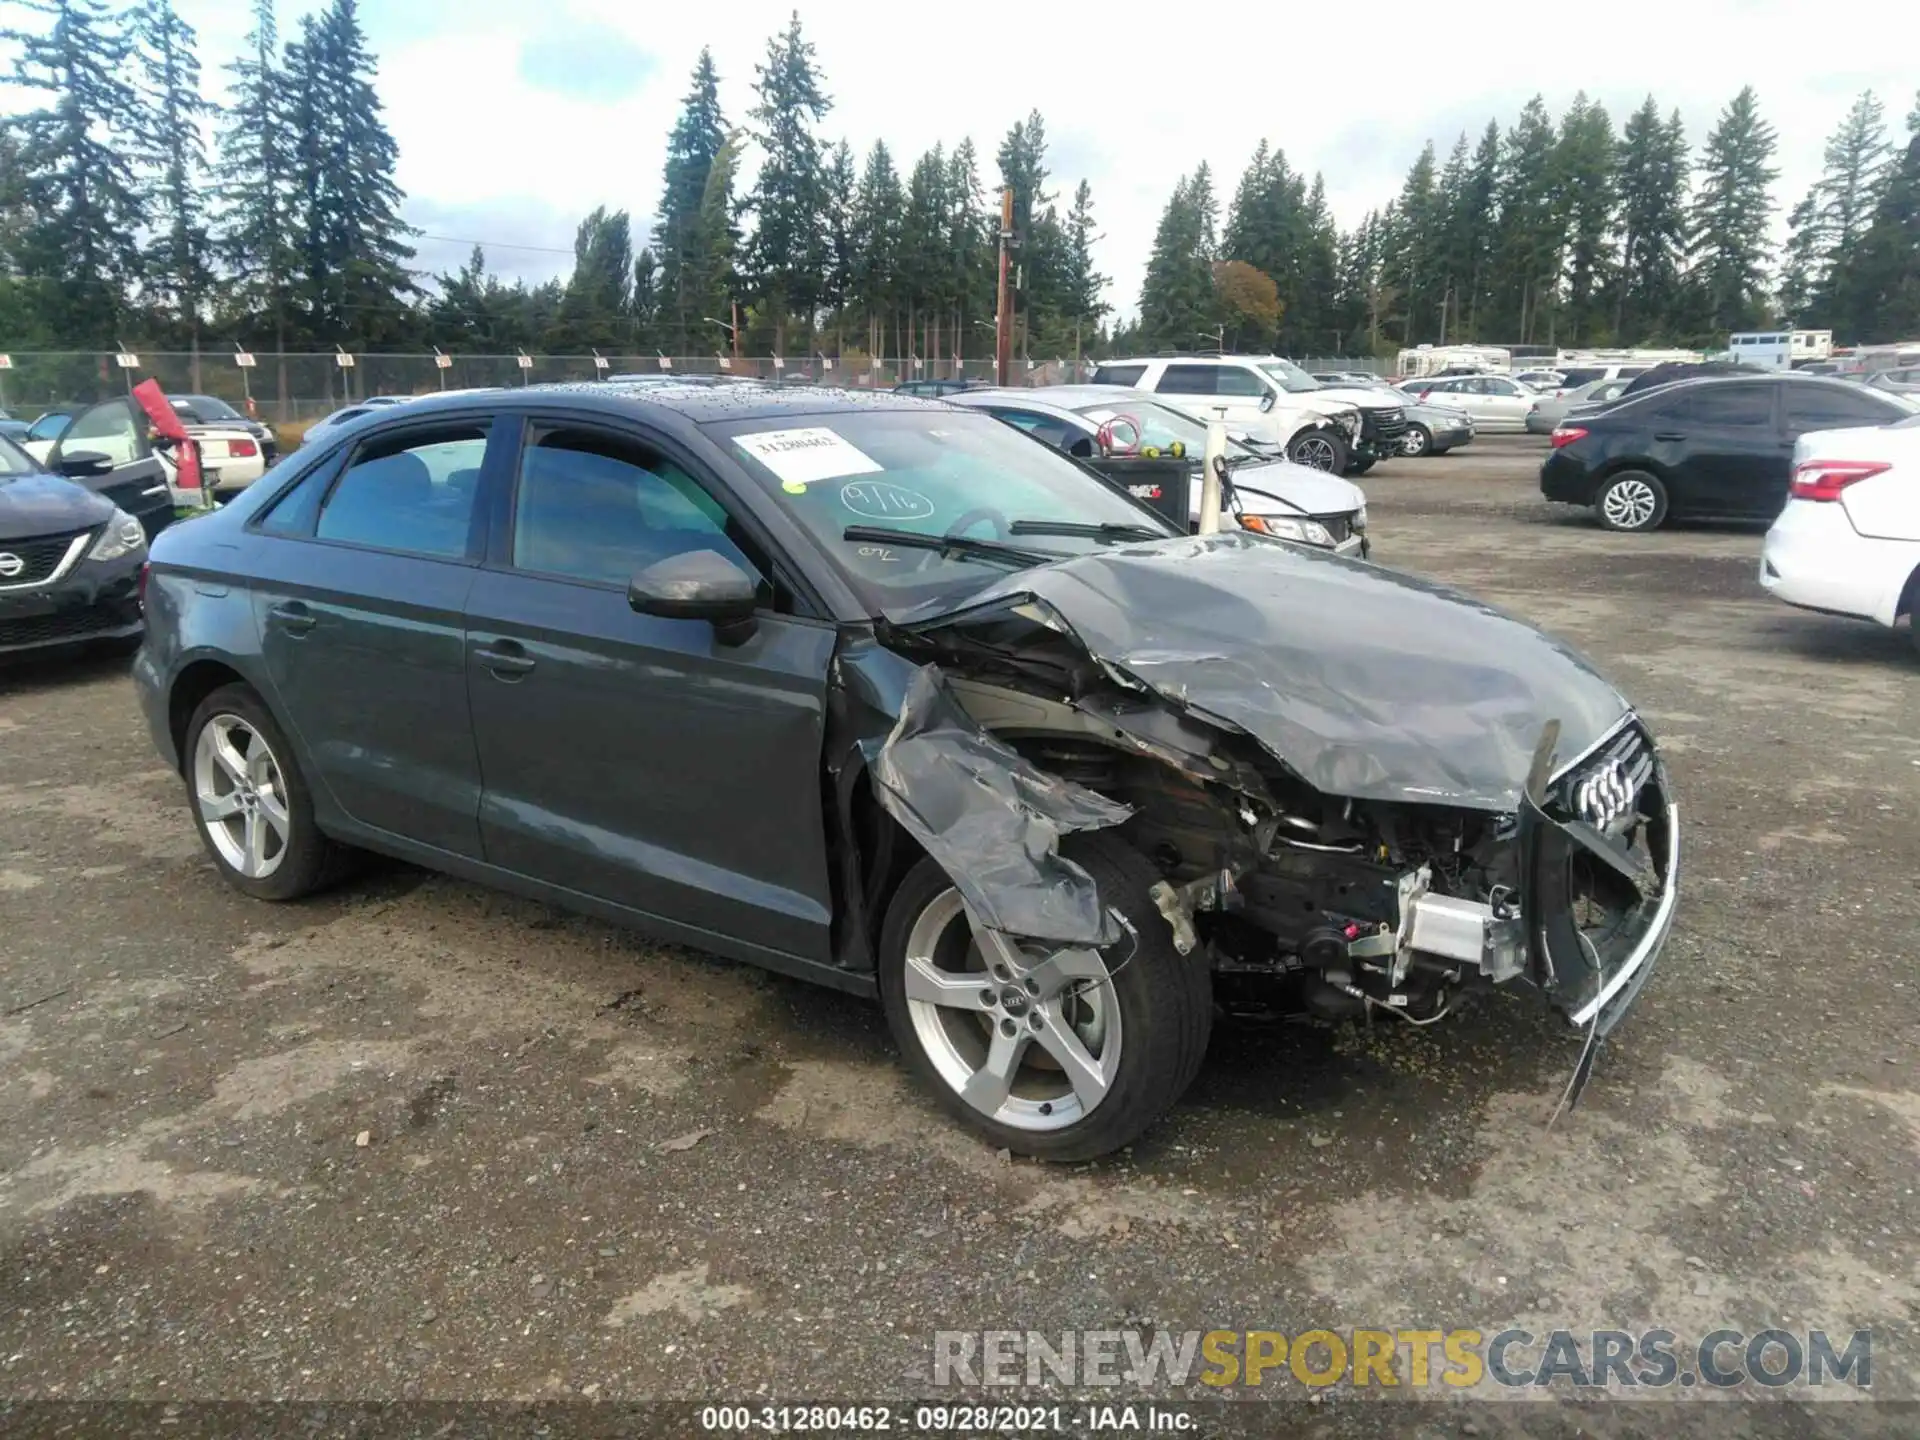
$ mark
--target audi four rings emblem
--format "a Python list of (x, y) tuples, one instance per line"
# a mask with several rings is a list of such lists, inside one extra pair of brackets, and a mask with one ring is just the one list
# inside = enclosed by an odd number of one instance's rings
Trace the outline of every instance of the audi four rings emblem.
[(19, 575), (25, 569), (25, 562), (17, 555), (0, 551), (0, 578), (11, 578)]

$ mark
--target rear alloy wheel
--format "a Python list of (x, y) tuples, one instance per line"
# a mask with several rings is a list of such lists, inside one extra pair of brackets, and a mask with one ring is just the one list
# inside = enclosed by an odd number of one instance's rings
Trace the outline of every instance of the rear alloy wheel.
[(1343, 473), (1348, 459), (1348, 448), (1338, 433), (1330, 429), (1314, 429), (1299, 436), (1289, 445), (1287, 457), (1293, 463), (1334, 474)]
[(1403, 454), (1409, 457), (1416, 457), (1428, 454), (1432, 446), (1432, 435), (1422, 424), (1410, 424), (1403, 437), (1401, 447)]
[(943, 1106), (1002, 1148), (1054, 1161), (1092, 1159), (1129, 1143), (1178, 1100), (1200, 1066), (1211, 1024), (1210, 977), (1202, 957), (1177, 953), (1165, 920), (1146, 896), (1158, 876), (1140, 855), (1108, 837), (1080, 836), (1063, 848), (1088, 871), (1122, 925), (1122, 940), (1104, 949), (1018, 942), (977, 922), (944, 871), (929, 858), (910, 871), (889, 907), (881, 938), (881, 996), (889, 1024), (910, 1067)]
[(197, 828), (224, 878), (236, 888), (256, 898), (279, 901), (299, 898), (324, 885), (340, 871), (341, 851), (320, 832), (314, 820), (308, 789), (292, 758), (291, 747), (256, 692), (237, 683), (214, 691), (196, 710), (186, 729), (186, 782)]
[(1594, 510), (1604, 527), (1618, 531), (1648, 531), (1656, 528), (1664, 521), (1668, 506), (1667, 494), (1660, 479), (1644, 471), (1630, 470), (1618, 473), (1609, 479), (1594, 501)]

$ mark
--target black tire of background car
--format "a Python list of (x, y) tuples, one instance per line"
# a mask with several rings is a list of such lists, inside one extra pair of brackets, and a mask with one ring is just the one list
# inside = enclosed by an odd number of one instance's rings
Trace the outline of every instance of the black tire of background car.
[(1124, 916), (1138, 939), (1122, 939), (1110, 978), (1122, 1019), (1123, 1048), (1120, 1073), (1108, 1094), (1087, 1118), (1061, 1130), (1041, 1133), (1015, 1129), (987, 1119), (967, 1104), (937, 1072), (915, 1033), (904, 994), (906, 941), (919, 914), (952, 884), (946, 873), (932, 859), (924, 859), (907, 874), (891, 901), (881, 930), (879, 985), (885, 1017), (910, 1070), (945, 1110), (1012, 1153), (1063, 1162), (1094, 1159), (1132, 1142), (1179, 1100), (1198, 1073), (1210, 1039), (1213, 1011), (1210, 973), (1202, 953), (1179, 954), (1166, 921), (1147, 896), (1161, 877), (1139, 852), (1109, 835), (1085, 834), (1065, 837), (1061, 851), (1086, 869), (1107, 904)]
[[(1345, 473), (1350, 457), (1349, 447), (1339, 432), (1331, 427), (1320, 427), (1300, 433), (1290, 442), (1287, 449), (1287, 458), (1295, 463), (1308, 463), (1300, 458), (1299, 447), (1308, 440), (1324, 440), (1331, 449), (1333, 462), (1327, 472), (1337, 475)], [(1309, 468), (1323, 468), (1315, 465)]]
[(1431, 432), (1423, 425), (1414, 422), (1408, 426), (1402, 440), (1402, 453), (1410, 457), (1424, 456), (1433, 453)]
[[(310, 791), (282, 729), (257, 693), (246, 684), (231, 684), (214, 691), (197, 707), (186, 728), (183, 761), (187, 796), (195, 827), (221, 875), (232, 887), (254, 898), (277, 902), (297, 900), (339, 880), (352, 868), (354, 853), (323, 835), (314, 818)], [(193, 757), (203, 726), (222, 713), (237, 716), (265, 740), (281, 770), (290, 829), (285, 858), (269, 877), (253, 879), (240, 875), (221, 856), (211, 840), (195, 794)]]
[[(1664, 523), (1669, 507), (1668, 495), (1664, 485), (1657, 476), (1643, 470), (1629, 469), (1614, 473), (1595, 495), (1593, 505), (1594, 513), (1604, 528), (1617, 531), (1643, 533), (1657, 529)], [(1615, 524), (1605, 513), (1605, 499), (1608, 493), (1619, 485), (1634, 481), (1642, 482), (1649, 488), (1655, 499), (1655, 506), (1649, 518), (1643, 523), (1636, 525)]]

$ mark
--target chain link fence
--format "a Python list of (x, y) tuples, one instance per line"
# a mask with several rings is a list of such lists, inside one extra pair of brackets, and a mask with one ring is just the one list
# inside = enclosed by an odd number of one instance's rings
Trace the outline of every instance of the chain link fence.
[[(883, 359), (855, 351), (801, 358), (696, 356), (363, 353), (344, 358), (337, 352), (253, 352), (251, 366), (241, 366), (230, 353), (146, 352), (123, 356), (110, 352), (13, 352), (0, 367), (0, 408), (29, 421), (46, 409), (96, 401), (153, 378), (169, 395), (212, 395), (271, 424), (297, 425), (374, 395), (425, 395), (443, 391), (568, 382), (627, 376), (728, 374), (772, 382), (886, 389), (907, 381), (955, 380), (992, 383), (991, 358)], [(1067, 359), (1040, 360), (1015, 356), (1010, 383), (1020, 385), (1067, 384), (1075, 379), (1075, 363)], [(1090, 359), (1079, 366), (1080, 379), (1093, 373)]]

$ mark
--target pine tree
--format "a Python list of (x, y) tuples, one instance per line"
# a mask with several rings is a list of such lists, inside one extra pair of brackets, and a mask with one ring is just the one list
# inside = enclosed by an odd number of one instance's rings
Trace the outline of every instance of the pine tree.
[(1483, 315), (1490, 305), (1499, 232), (1496, 208), (1501, 187), (1502, 140), (1497, 121), (1490, 120), (1474, 152), (1456, 222), (1465, 287), (1464, 334), (1468, 339), (1480, 339), (1483, 333)]
[(719, 79), (710, 50), (703, 47), (695, 67), (690, 88), (668, 140), (663, 189), (654, 236), (660, 253), (660, 342), (669, 354), (687, 353), (690, 328), (700, 318), (689, 311), (686, 278), (689, 240), (698, 218), (710, 168), (728, 133), (718, 96)]
[(141, 268), (137, 238), (148, 221), (127, 141), (139, 122), (137, 93), (124, 77), (131, 42), (120, 21), (96, 0), (17, 0), (23, 6), (52, 20), (47, 31), (0, 31), (0, 38), (15, 46), (11, 83), (27, 90), (48, 92), (48, 106), (9, 118), (17, 141), (17, 182), (28, 218), (13, 241), (24, 273), (39, 280), (35, 287), (41, 322), (68, 345), (104, 345), (115, 339)]
[(883, 141), (876, 141), (867, 156), (855, 197), (852, 242), (855, 257), (851, 285), (852, 302), (865, 316), (869, 326), (868, 349), (875, 357), (888, 353), (888, 329), (894, 322), (898, 280), (899, 229), (906, 201), (889, 151)]
[(821, 279), (827, 267), (826, 180), (820, 145), (813, 128), (831, 109), (812, 45), (803, 37), (798, 11), (794, 11), (786, 31), (768, 41), (766, 63), (756, 66), (755, 105), (749, 114), (759, 127), (755, 136), (765, 153), (747, 204), (756, 221), (745, 267), (765, 310), (773, 321), (775, 353), (784, 355), (787, 320), (796, 313), (805, 317), (810, 333), (815, 309), (821, 300)]
[(1554, 336), (1561, 344), (1586, 345), (1606, 338), (1607, 324), (1601, 297), (1610, 287), (1617, 262), (1615, 241), (1618, 201), (1617, 144), (1609, 116), (1603, 106), (1590, 101), (1584, 91), (1578, 93), (1563, 118), (1555, 154), (1558, 211), (1565, 237), (1564, 268), (1565, 292), (1563, 318)]
[(1314, 346), (1332, 342), (1332, 348), (1338, 351), (1338, 327), (1333, 308), (1338, 281), (1338, 232), (1327, 199), (1323, 176), (1317, 171), (1309, 188), (1302, 216), (1303, 243), (1291, 291), (1282, 291), (1280, 342), (1290, 353), (1308, 354)]
[(1531, 98), (1503, 142), (1496, 251), (1495, 318), (1502, 332), (1526, 344), (1552, 334), (1552, 323), (1541, 317), (1553, 311), (1564, 236), (1560, 222), (1554, 155), (1557, 137), (1541, 97)]
[(147, 284), (155, 298), (166, 303), (188, 334), (197, 373), (201, 306), (212, 280), (210, 242), (201, 199), (207, 158), (201, 128), (210, 108), (200, 93), (200, 69), (195, 31), (179, 18), (171, 0), (146, 0), (131, 17), (140, 75), (141, 118), (136, 158), (144, 172), (142, 187), (153, 236), (143, 257)]
[(1216, 257), (1216, 209), (1209, 170), (1204, 161), (1191, 178), (1181, 176), (1159, 222), (1140, 297), (1140, 323), (1144, 341), (1156, 347), (1192, 350), (1212, 331), (1217, 313), (1211, 267)]
[(1621, 240), (1619, 277), (1616, 283), (1613, 329), (1616, 335), (1639, 342), (1669, 334), (1676, 317), (1688, 231), (1686, 201), (1689, 178), (1689, 159), (1683, 124), (1677, 110), (1664, 122), (1651, 94), (1623, 126), (1618, 159)]
[(1046, 161), (1047, 145), (1044, 120), (1037, 109), (1011, 127), (996, 154), (1002, 185), (1013, 191), (1013, 260), (1020, 283), (1014, 296), (1016, 327), (1029, 338), (1046, 317), (1035, 312), (1047, 310), (1052, 272), (1059, 267), (1062, 236), (1056, 220), (1050, 228), (1038, 223), (1049, 214), (1055, 196), (1044, 187), (1050, 175)]
[(1803, 325), (1814, 319), (1811, 304), (1816, 285), (1824, 284), (1829, 243), (1827, 229), (1820, 212), (1821, 190), (1816, 186), (1789, 212), (1787, 241), (1775, 299), (1783, 323)]
[[(226, 66), (230, 100), (222, 113), (214, 166), (215, 254), (232, 279), (223, 285), (236, 320), (259, 318), (275, 351), (287, 350), (291, 280), (297, 261), (289, 226), (292, 153), (285, 134), (287, 90), (278, 61), (279, 40), (273, 0), (253, 0), (253, 26), (243, 42), (243, 52)], [(279, 362), (279, 392), (283, 406), (287, 398), (285, 361)]]
[(969, 333), (982, 318), (992, 316), (996, 302), (995, 248), (989, 219), (984, 209), (977, 152), (970, 138), (963, 139), (949, 156), (946, 187), (947, 215), (947, 257), (953, 301), (951, 353), (959, 357), (972, 347)]
[(947, 166), (943, 150), (937, 145), (918, 159), (909, 176), (900, 230), (896, 267), (900, 291), (906, 308), (907, 354), (926, 359), (938, 354), (937, 326), (944, 307), (950, 271), (947, 261), (949, 216), (946, 195)]
[(1696, 296), (1691, 320), (1709, 337), (1747, 328), (1762, 319), (1772, 203), (1769, 190), (1778, 173), (1771, 163), (1776, 146), (1774, 128), (1759, 117), (1756, 93), (1748, 85), (1726, 106), (1704, 145), (1700, 167), (1700, 186), (1693, 205), (1693, 268), (1690, 280)]
[(1077, 328), (1084, 325), (1090, 331), (1110, 309), (1103, 298), (1107, 277), (1095, 270), (1092, 248), (1095, 237), (1090, 185), (1083, 178), (1076, 187), (1066, 224), (1069, 261), (1066, 296), (1069, 310)]
[(1858, 97), (1824, 151), (1825, 170), (1818, 186), (1820, 231), (1827, 248), (1814, 269), (1810, 310), (1817, 324), (1837, 313), (1853, 313), (1857, 308), (1857, 297), (1852, 294), (1853, 264), (1859, 241), (1874, 218), (1894, 152), (1885, 132), (1885, 108), (1870, 89)]
[(629, 213), (625, 211), (610, 212), (599, 206), (578, 225), (574, 245), (575, 265), (565, 287), (555, 330), (546, 343), (561, 353), (581, 354), (591, 350), (631, 348), (624, 320), (630, 314), (634, 261)]
[(660, 296), (659, 266), (652, 249), (644, 246), (635, 258), (630, 293), (629, 310), (631, 334), (628, 343), (633, 353), (644, 353), (657, 344), (657, 330)]
[(738, 129), (728, 135), (710, 165), (699, 208), (683, 254), (684, 275), (682, 292), (687, 315), (699, 318), (727, 318), (737, 281), (734, 269), (734, 252), (739, 239), (734, 224), (735, 208), (733, 185), (744, 137)]
[(1895, 167), (1890, 171), (1872, 221), (1862, 237), (1853, 263), (1852, 312), (1835, 317), (1837, 327), (1859, 344), (1905, 340), (1920, 333), (1920, 103), (1907, 121), (1912, 133)]
[(1396, 222), (1385, 237), (1387, 275), (1399, 293), (1397, 319), (1403, 345), (1413, 345), (1416, 336), (1437, 332), (1444, 288), (1442, 271), (1435, 252), (1439, 232), (1440, 208), (1436, 185), (1436, 156), (1431, 142), (1425, 145), (1408, 174), (1394, 208)]
[(857, 174), (850, 146), (843, 140), (832, 150), (825, 174), (826, 221), (827, 231), (826, 267), (822, 280), (821, 305), (836, 310), (846, 303), (853, 264), (852, 231), (852, 210)]
[(1443, 343), (1460, 337), (1467, 290), (1473, 274), (1475, 220), (1470, 191), (1471, 155), (1465, 131), (1461, 132), (1436, 183), (1436, 207), (1433, 258), (1436, 286), (1440, 303), (1436, 342)]

